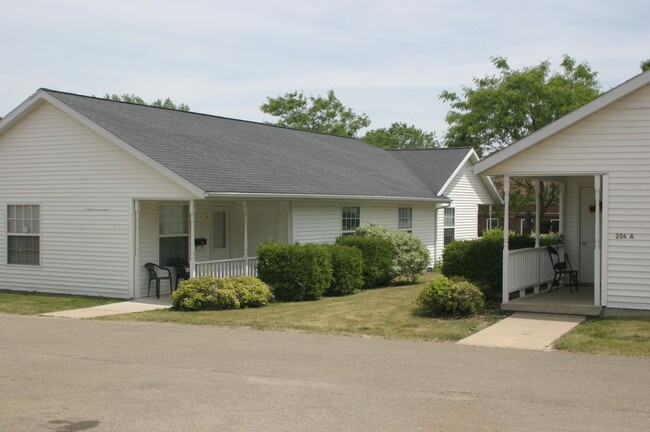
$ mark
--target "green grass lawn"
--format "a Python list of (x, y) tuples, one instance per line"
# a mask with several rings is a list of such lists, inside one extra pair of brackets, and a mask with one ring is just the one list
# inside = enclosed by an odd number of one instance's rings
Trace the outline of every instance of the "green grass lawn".
[(52, 294), (48, 294), (32, 292), (8, 291), (0, 291), (0, 313), (6, 313), (26, 315), (35, 315), (43, 313), (90, 307), (122, 301), (118, 299), (98, 297)]
[(636, 318), (612, 319), (595, 319), (586, 321), (556, 341), (554, 345), (556, 349), (576, 352), (580, 352), (601, 355), (614, 355), (650, 357), (650, 318)]
[(263, 308), (221, 311), (183, 312), (164, 310), (114, 316), (101, 318), (110, 320), (166, 322), (201, 325), (242, 326), (260, 329), (294, 330), (318, 333), (356, 335), (373, 335), (393, 339), (412, 339), (446, 341), (457, 341), (496, 322), (505, 316), (500, 311), (488, 309), (478, 316), (467, 319), (434, 319), (420, 315), (414, 302), (423, 284), (438, 276), (438, 273), (428, 273), (420, 278), (419, 284), (367, 290), (346, 297), (326, 298), (317, 301), (288, 303), (276, 303)]

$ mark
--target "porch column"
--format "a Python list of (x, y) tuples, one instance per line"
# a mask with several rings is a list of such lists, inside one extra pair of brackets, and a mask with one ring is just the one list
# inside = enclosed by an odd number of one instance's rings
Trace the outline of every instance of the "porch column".
[(600, 221), (601, 183), (601, 176), (597, 175), (594, 178), (595, 200), (595, 225), (594, 248), (594, 303), (597, 307), (600, 303), (600, 288), (601, 282), (600, 278), (601, 270), (601, 236)]
[[(540, 182), (539, 178), (534, 180), (535, 200), (536, 207), (535, 214), (535, 248), (539, 250), (540, 244), (541, 220), (541, 191)], [(537, 250), (537, 283), (534, 287), (534, 292), (535, 294), (539, 293), (539, 286), (541, 267), (541, 263), (542, 255)], [(520, 291), (520, 297), (525, 296), (525, 289)]]
[(563, 235), (564, 225), (564, 213), (565, 183), (561, 182), (559, 186), (559, 216), (558, 231), (558, 235)]
[(244, 226), (243, 241), (244, 243), (243, 247), (245, 267), (245, 273), (248, 277), (249, 273), (248, 248), (248, 214), (247, 201), (243, 201), (243, 208)]
[(489, 204), (489, 212), (488, 223), (486, 229), (491, 229), (492, 227), (491, 223), (492, 215), (492, 211), (493, 209), (492, 204)]
[(195, 277), (196, 273), (196, 264), (195, 253), (196, 249), (195, 244), (195, 201), (190, 199), (189, 206), (190, 228), (189, 249), (190, 247), (190, 278)]
[(509, 299), (509, 268), (508, 264), (509, 258), (509, 223), (510, 179), (509, 175), (504, 175), (503, 185), (504, 187), (504, 242), (503, 253), (502, 276), (502, 303), (508, 303)]
[(139, 287), (140, 289), (140, 201), (135, 199), (134, 204), (134, 217), (135, 221), (134, 238), (134, 277), (133, 298), (139, 298), (140, 296)]
[(534, 180), (535, 200), (536, 207), (535, 214), (535, 247), (539, 249), (540, 243), (540, 228), (541, 226), (540, 221), (541, 211), (540, 180)]

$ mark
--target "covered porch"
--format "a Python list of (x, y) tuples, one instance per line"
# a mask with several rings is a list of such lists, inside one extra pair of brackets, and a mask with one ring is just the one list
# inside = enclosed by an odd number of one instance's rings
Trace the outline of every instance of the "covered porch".
[(173, 258), (181, 258), (187, 262), (187, 270), (190, 277), (205, 276), (223, 277), (244, 275), (257, 276), (257, 248), (260, 243), (270, 240), (291, 242), (291, 215), (292, 205), (291, 201), (265, 200), (229, 200), (209, 198), (201, 200), (136, 200), (134, 207), (135, 242), (134, 249), (136, 276), (134, 298), (149, 296), (149, 278), (144, 267), (145, 263), (152, 262), (171, 271), (172, 282), (163, 281), (160, 292), (167, 295), (176, 284), (178, 275), (170, 262)]
[[(534, 219), (535, 247), (515, 250), (509, 250), (509, 220), (505, 218), (504, 227), (502, 310), (598, 316), (602, 313), (601, 292), (602, 270), (601, 255), (602, 243), (603, 207), (602, 203), (603, 185), (607, 184), (605, 175), (574, 175), (551, 176), (517, 176), (534, 180), (536, 205)], [(579, 293), (574, 288), (572, 294), (568, 285), (561, 285), (558, 290), (549, 291), (555, 275), (553, 265), (546, 246), (541, 246), (541, 181), (552, 181), (559, 184), (559, 226), (558, 233), (563, 240), (561, 244), (555, 245), (560, 257), (566, 256), (573, 269), (577, 270)], [(504, 193), (504, 214), (510, 214), (511, 175), (503, 175)]]

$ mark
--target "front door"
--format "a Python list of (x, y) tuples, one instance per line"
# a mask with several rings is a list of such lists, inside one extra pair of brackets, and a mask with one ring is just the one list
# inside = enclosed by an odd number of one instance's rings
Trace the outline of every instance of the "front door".
[(579, 282), (587, 284), (594, 284), (594, 259), (595, 225), (595, 191), (594, 187), (585, 186), (580, 188), (580, 204), (579, 251)]
[(211, 260), (231, 259), (231, 231), (230, 227), (231, 211), (231, 206), (219, 206), (212, 209), (212, 229), (211, 231), (212, 243)]

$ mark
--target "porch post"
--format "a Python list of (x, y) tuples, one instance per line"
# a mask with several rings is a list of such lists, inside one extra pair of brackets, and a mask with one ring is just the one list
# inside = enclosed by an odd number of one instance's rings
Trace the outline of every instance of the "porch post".
[(564, 209), (565, 187), (565, 183), (561, 182), (559, 186), (559, 218), (558, 231), (558, 235), (563, 235), (564, 225)]
[[(539, 178), (534, 180), (535, 198), (536, 207), (535, 214), (535, 248), (539, 249), (540, 245), (541, 217), (541, 191), (540, 182)], [(539, 291), (539, 284), (541, 267), (541, 263), (542, 255), (537, 250), (537, 284), (534, 285), (534, 292), (536, 295)], [(525, 296), (525, 289), (519, 292), (521, 297)]]
[(190, 228), (190, 237), (189, 241), (190, 253), (190, 278), (195, 277), (196, 273), (196, 265), (195, 252), (196, 248), (194, 238), (195, 240), (195, 201), (192, 199), (189, 204)]
[(534, 180), (535, 202), (536, 206), (535, 215), (535, 248), (539, 248), (540, 244), (540, 226), (541, 228), (540, 219), (541, 212), (540, 185), (540, 179)]
[(486, 229), (490, 229), (492, 228), (491, 223), (492, 215), (492, 211), (493, 209), (492, 204), (489, 204), (489, 212), (488, 223)]
[(249, 273), (248, 248), (248, 214), (247, 201), (243, 201), (243, 205), (244, 227), (243, 240), (244, 244), (243, 247), (245, 267), (245, 273), (248, 277)]
[(510, 179), (509, 175), (504, 175), (503, 185), (504, 187), (504, 242), (503, 253), (502, 276), (502, 303), (508, 303), (509, 299), (509, 223)]
[(133, 297), (136, 298), (140, 297), (140, 291), (139, 293), (140, 283), (140, 201), (135, 199), (134, 204), (135, 221), (134, 246), (134, 278)]
[(594, 248), (594, 305), (598, 306), (600, 302), (600, 286), (601, 282), (600, 278), (601, 270), (601, 240), (600, 217), (601, 187), (601, 180), (599, 174), (594, 177), (595, 201), (595, 225)]

